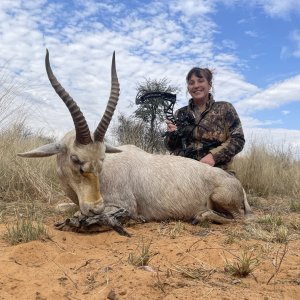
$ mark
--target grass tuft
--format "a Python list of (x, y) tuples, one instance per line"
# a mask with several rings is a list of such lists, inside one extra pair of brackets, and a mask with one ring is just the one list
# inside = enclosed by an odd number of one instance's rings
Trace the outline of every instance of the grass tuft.
[(235, 257), (234, 261), (230, 262), (229, 262), (227, 258), (225, 256), (225, 264), (224, 268), (225, 272), (226, 272), (233, 276), (242, 277), (246, 277), (253, 272), (254, 269), (259, 265), (260, 261), (258, 257), (259, 256), (254, 256), (253, 251), (245, 251), (239, 256), (234, 255)]
[(143, 239), (143, 237), (139, 242), (135, 251), (130, 252), (127, 260), (129, 264), (136, 266), (144, 266), (148, 265), (150, 261), (155, 254), (150, 251), (150, 248), (152, 244), (152, 240), (147, 242), (146, 243)]
[(177, 222), (176, 222), (172, 225), (168, 223), (161, 223), (159, 229), (159, 234), (170, 237), (172, 239), (174, 239), (180, 236), (185, 229), (185, 227), (183, 223), (179, 221)]
[(293, 212), (300, 213), (300, 198), (296, 199), (292, 199), (290, 203), (290, 210)]
[(5, 239), (10, 243), (8, 244), (15, 245), (21, 243), (26, 243), (30, 241), (36, 240), (40, 240), (49, 239), (50, 237), (48, 231), (42, 222), (36, 221), (29, 217), (25, 217), (27, 218), (18, 218), (15, 225), (7, 225), (7, 232), (5, 235)]
[(270, 226), (265, 227), (260, 225), (261, 224), (251, 224), (245, 227), (245, 229), (247, 234), (252, 238), (268, 242), (277, 243), (285, 243), (291, 240), (292, 239), (292, 235), (290, 232), (288, 227), (284, 225), (269, 227)]
[(215, 269), (207, 269), (202, 266), (193, 267), (189, 267), (180, 265), (174, 265), (172, 269), (172, 270), (177, 272), (187, 278), (198, 279), (203, 279), (201, 280), (208, 279), (215, 271)]
[(263, 225), (261, 226), (267, 230), (267, 231), (271, 231), (274, 227), (278, 227), (284, 225), (284, 222), (282, 216), (276, 214), (273, 215), (267, 214), (257, 220), (257, 223)]

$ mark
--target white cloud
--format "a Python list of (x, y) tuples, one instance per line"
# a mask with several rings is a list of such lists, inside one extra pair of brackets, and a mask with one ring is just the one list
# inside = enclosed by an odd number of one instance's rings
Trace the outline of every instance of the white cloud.
[(288, 36), (289, 39), (292, 43), (292, 45), (288, 46), (286, 45), (282, 46), (280, 54), (280, 58), (282, 59), (286, 59), (292, 57), (300, 58), (300, 30), (294, 30), (290, 32)]
[(170, 6), (170, 9), (175, 12), (181, 12), (185, 14), (185, 15), (189, 17), (197, 15), (206, 15), (215, 11), (215, 7), (216, 1), (208, 0), (187, 0), (183, 1), (179, 0), (175, 0)]
[(248, 21), (245, 19), (242, 19), (238, 20), (237, 24), (246, 24)]
[(255, 59), (266, 55), (266, 53), (253, 53), (255, 54), (251, 54), (250, 57), (251, 59)]
[[(230, 6), (243, 4), (241, 5), (257, 8), (262, 8), (265, 13), (269, 16), (275, 18), (281, 18), (286, 19), (290, 17), (291, 15), (300, 13), (300, 2), (297, 0), (241, 0), (221, 0), (223, 3)], [(247, 19), (240, 19), (239, 24), (243, 23), (247, 23)]]
[(297, 50), (293, 51), (292, 55), (296, 56), (294, 57), (299, 57), (300, 59), (300, 30), (293, 30), (295, 31), (291, 32), (290, 37), (292, 41), (296, 43), (296, 49)]
[(284, 152), (289, 151), (294, 158), (300, 160), (300, 130), (288, 130), (284, 128), (273, 129), (257, 128), (245, 128), (244, 131), (246, 141), (245, 148), (245, 152), (252, 145), (255, 143), (258, 144), (263, 144), (269, 147), (269, 150), (279, 150)]
[[(31, 125), (40, 127), (44, 124), (55, 132), (72, 127), (72, 122), (68, 115), (67, 110), (52, 89), (46, 77), (44, 65), (45, 47), (49, 48), (52, 67), (58, 79), (80, 106), (88, 121), (93, 127), (99, 120), (101, 112), (104, 108), (109, 92), (110, 59), (112, 52), (116, 49), (117, 65), (121, 86), (121, 95), (118, 110), (128, 111), (128, 102), (135, 100), (135, 85), (146, 77), (157, 78), (167, 77), (171, 80), (184, 86), (184, 77), (186, 72), (186, 65), (191, 63), (190, 54), (200, 57), (199, 63), (212, 52), (211, 43), (203, 42), (208, 35), (211, 26), (206, 26), (206, 30), (189, 33), (190, 27), (180, 26), (163, 13), (157, 16), (154, 22), (130, 12), (123, 18), (116, 19), (121, 21), (114, 24), (118, 31), (108, 28), (97, 19), (91, 18), (87, 27), (85, 18), (92, 15), (98, 9), (106, 9), (107, 14), (114, 6), (96, 7), (97, 2), (89, 2), (90, 6), (82, 5), (82, 10), (74, 14), (72, 10), (64, 10), (61, 2), (59, 7), (45, 2), (36, 2), (32, 1), (26, 3), (30, 10), (23, 8), (21, 1), (12, 6), (8, 6), (6, 1), (0, 3), (0, 15), (2, 38), (0, 61), (2, 65), (9, 59), (8, 66), (23, 80), (29, 82), (25, 92), (30, 94), (37, 111), (32, 117)], [(185, 39), (187, 33), (191, 37), (190, 41)], [(120, 10), (116, 9), (113, 14), (117, 15)], [(179, 81), (178, 74), (183, 74)], [(196, 47), (200, 43), (203, 47)], [(175, 58), (173, 62), (169, 60)]]
[(282, 120), (259, 120), (255, 118), (248, 116), (241, 115), (241, 117), (240, 117), (244, 128), (256, 128), (268, 126), (273, 125), (278, 125), (282, 124)]
[(297, 0), (283, 0), (285, 1), (279, 0), (263, 0), (259, 1), (254, 1), (258, 3), (263, 6), (264, 9), (266, 13), (273, 17), (281, 17), (285, 18), (294, 13), (299, 13), (300, 11), (300, 2)]
[(227, 40), (222, 40), (222, 43), (223, 47), (233, 50), (237, 49), (238, 47), (236, 42), (232, 40), (226, 39)]
[(291, 56), (290, 52), (287, 46), (282, 46), (280, 53), (280, 59), (285, 59), (289, 57), (290, 56)]
[[(238, 48), (234, 40), (223, 40), (222, 48), (217, 47), (214, 38), (217, 28), (215, 21), (210, 17), (215, 11), (217, 1), (181, 1), (155, 2), (151, 5), (139, 7), (135, 10), (113, 1), (73, 1), (74, 8), (67, 2), (61, 1), (54, 3), (46, 0), (34, 1), (11, 1), (1, 0), (0, 5), (0, 29), (1, 34), (0, 57), (0, 65), (6, 65), (24, 82), (28, 82), (23, 92), (30, 98), (34, 112), (30, 125), (45, 128), (54, 134), (60, 134), (74, 126), (67, 110), (50, 85), (46, 76), (44, 64), (45, 47), (49, 48), (52, 68), (59, 81), (78, 103), (92, 129), (96, 126), (105, 107), (110, 88), (110, 67), (112, 51), (116, 50), (117, 69), (121, 86), (121, 94), (117, 111), (129, 113), (134, 110), (128, 106), (135, 99), (136, 83), (148, 78), (168, 78), (172, 84), (180, 86), (182, 90), (177, 97), (180, 105), (186, 104), (187, 99), (185, 92), (185, 75), (193, 66), (205, 66), (215, 69), (215, 96), (217, 100), (226, 100), (232, 102), (243, 115), (243, 119), (248, 128), (280, 123), (280, 119), (276, 121), (255, 120), (249, 115), (253, 110), (278, 107), (287, 102), (299, 101), (300, 76), (296, 76), (262, 90), (247, 81), (240, 71), (240, 66), (245, 63), (232, 50)], [(225, 1), (225, 4), (232, 4), (236, 1)]]
[(245, 34), (253, 38), (257, 38), (259, 36), (257, 32), (256, 31), (248, 30), (249, 31), (245, 31)]
[(236, 103), (236, 107), (241, 111), (245, 113), (249, 113), (258, 110), (276, 108), (287, 103), (292, 102), (299, 101), (300, 97), (300, 75), (298, 75), (278, 83), (272, 85), (266, 89), (258, 92), (250, 97), (242, 100)]
[[(221, 2), (229, 6), (241, 5), (249, 7), (262, 9), (267, 15), (276, 18), (289, 18), (291, 15), (300, 13), (300, 2), (297, 0), (221, 0), (217, 1), (213, 1), (213, 5), (217, 2)], [(245, 23), (249, 22), (243, 18), (238, 21), (239, 24)]]
[(246, 82), (242, 75), (229, 69), (223, 68), (217, 68), (215, 72), (214, 88), (216, 92), (216, 100), (224, 100), (229, 101), (233, 103), (239, 103), (238, 101), (245, 98), (258, 92), (258, 88), (254, 85)]

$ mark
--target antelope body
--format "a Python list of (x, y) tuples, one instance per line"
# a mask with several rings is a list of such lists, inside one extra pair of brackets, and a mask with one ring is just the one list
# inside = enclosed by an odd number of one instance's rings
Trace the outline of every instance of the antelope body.
[(110, 211), (117, 207), (125, 208), (134, 218), (142, 217), (145, 221), (175, 219), (201, 221), (206, 219), (220, 223), (225, 223), (237, 219), (242, 219), (250, 210), (242, 185), (238, 180), (221, 169), (213, 167), (195, 160), (178, 156), (150, 154), (132, 145), (119, 146), (121, 153), (107, 154), (103, 164), (103, 168), (100, 175), (101, 191), (104, 201), (105, 210)]
[(115, 67), (115, 58), (113, 54), (112, 67), (112, 83), (110, 97), (104, 115), (93, 135), (89, 130), (88, 126), (77, 104), (63, 88), (54, 76), (49, 63), (49, 55), (47, 50), (46, 59), (46, 68), (49, 79), (53, 87), (69, 109), (75, 126), (75, 131), (67, 133), (59, 143), (52, 143), (19, 155), (23, 157), (43, 157), (57, 154), (57, 172), (67, 196), (79, 207), (82, 214), (86, 216), (93, 216), (99, 214), (107, 214), (120, 208), (126, 210), (132, 218), (141, 218), (148, 221), (155, 220), (177, 219), (198, 221), (206, 219), (220, 223), (224, 223), (243, 218), (251, 211), (241, 184), (238, 180), (221, 169), (212, 167), (194, 160), (177, 156), (156, 155), (147, 153), (131, 144), (114, 148), (104, 143), (104, 137), (117, 104), (119, 93), (119, 85)]

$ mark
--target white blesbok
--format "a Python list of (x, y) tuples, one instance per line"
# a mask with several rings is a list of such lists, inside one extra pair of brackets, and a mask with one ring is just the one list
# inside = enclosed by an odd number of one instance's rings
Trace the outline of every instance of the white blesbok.
[(82, 213), (87, 215), (100, 213), (103, 209), (103, 199), (100, 190), (99, 174), (100, 174), (105, 156), (105, 152), (119, 152), (121, 151), (104, 143), (104, 137), (112, 117), (118, 101), (119, 95), (119, 84), (116, 71), (115, 62), (115, 53), (113, 54), (111, 72), (111, 93), (103, 116), (98, 126), (92, 135), (87, 123), (80, 109), (72, 97), (68, 94), (55, 77), (50, 66), (48, 49), (47, 51), (45, 61), (47, 74), (53, 88), (68, 108), (74, 123), (75, 129), (65, 135), (63, 139), (57, 143), (51, 143), (28, 152), (17, 154), (23, 157), (45, 157), (57, 154), (57, 173), (66, 192), (70, 199), (79, 206)]

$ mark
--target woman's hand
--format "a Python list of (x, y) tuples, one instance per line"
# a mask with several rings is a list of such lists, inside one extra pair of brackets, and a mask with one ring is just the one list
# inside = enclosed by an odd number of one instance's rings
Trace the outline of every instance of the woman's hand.
[(177, 126), (173, 123), (171, 122), (173, 121), (167, 120), (166, 121), (167, 127), (167, 131), (170, 132), (176, 131), (177, 130)]
[(215, 165), (215, 161), (212, 154), (210, 153), (209, 153), (201, 159), (200, 158), (200, 162), (205, 163), (211, 166), (214, 166)]

